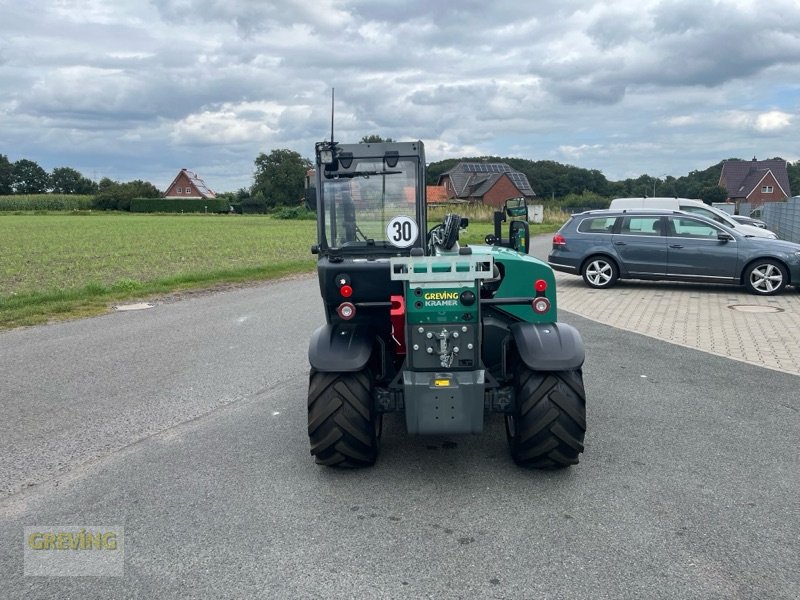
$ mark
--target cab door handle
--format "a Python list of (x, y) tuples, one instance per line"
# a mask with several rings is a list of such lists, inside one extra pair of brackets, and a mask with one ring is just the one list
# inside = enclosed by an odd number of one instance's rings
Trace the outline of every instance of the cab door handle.
[(674, 248), (679, 249), (684, 247), (683, 245), (677, 244), (672, 244), (671, 243), (670, 248)]

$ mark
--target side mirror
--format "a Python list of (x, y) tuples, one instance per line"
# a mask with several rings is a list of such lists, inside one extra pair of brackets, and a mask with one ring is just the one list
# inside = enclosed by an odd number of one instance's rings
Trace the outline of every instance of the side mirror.
[(725, 232), (719, 232), (717, 238), (720, 241), (724, 241), (726, 242), (735, 240), (733, 236)]
[(504, 208), (505, 208), (505, 213), (510, 217), (523, 217), (526, 221), (528, 218), (528, 212), (526, 198), (514, 198), (506, 200)]

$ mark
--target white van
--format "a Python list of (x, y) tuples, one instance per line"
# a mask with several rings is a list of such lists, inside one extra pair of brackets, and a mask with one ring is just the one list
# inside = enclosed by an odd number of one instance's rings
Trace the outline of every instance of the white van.
[(736, 222), (726, 212), (704, 203), (700, 200), (668, 197), (641, 198), (618, 198), (611, 201), (610, 208), (615, 209), (653, 209), (653, 208), (683, 211), (696, 214), (718, 222), (746, 236), (759, 237), (771, 239), (777, 239), (777, 235), (769, 230)]

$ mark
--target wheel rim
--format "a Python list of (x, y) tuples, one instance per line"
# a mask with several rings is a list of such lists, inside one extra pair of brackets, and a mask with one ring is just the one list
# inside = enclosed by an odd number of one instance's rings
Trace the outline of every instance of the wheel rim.
[(752, 288), (761, 293), (770, 293), (779, 289), (783, 282), (783, 275), (780, 269), (774, 265), (768, 263), (756, 267), (751, 270), (749, 278)]
[(601, 260), (594, 260), (586, 267), (586, 276), (590, 283), (597, 286), (605, 286), (611, 281), (613, 274), (613, 268), (608, 262)]

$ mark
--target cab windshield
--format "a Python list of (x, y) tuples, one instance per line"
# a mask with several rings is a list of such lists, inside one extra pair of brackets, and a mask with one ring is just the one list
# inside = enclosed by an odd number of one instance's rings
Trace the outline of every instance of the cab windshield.
[(325, 175), (321, 176), (322, 196), (324, 204), (324, 221), (321, 233), (328, 248), (385, 248), (391, 250), (399, 250), (410, 247), (417, 242), (419, 231), (416, 197), (418, 186), (416, 160), (400, 159), (394, 167), (387, 167), (381, 158), (355, 159), (348, 169), (341, 169), (330, 178)]

